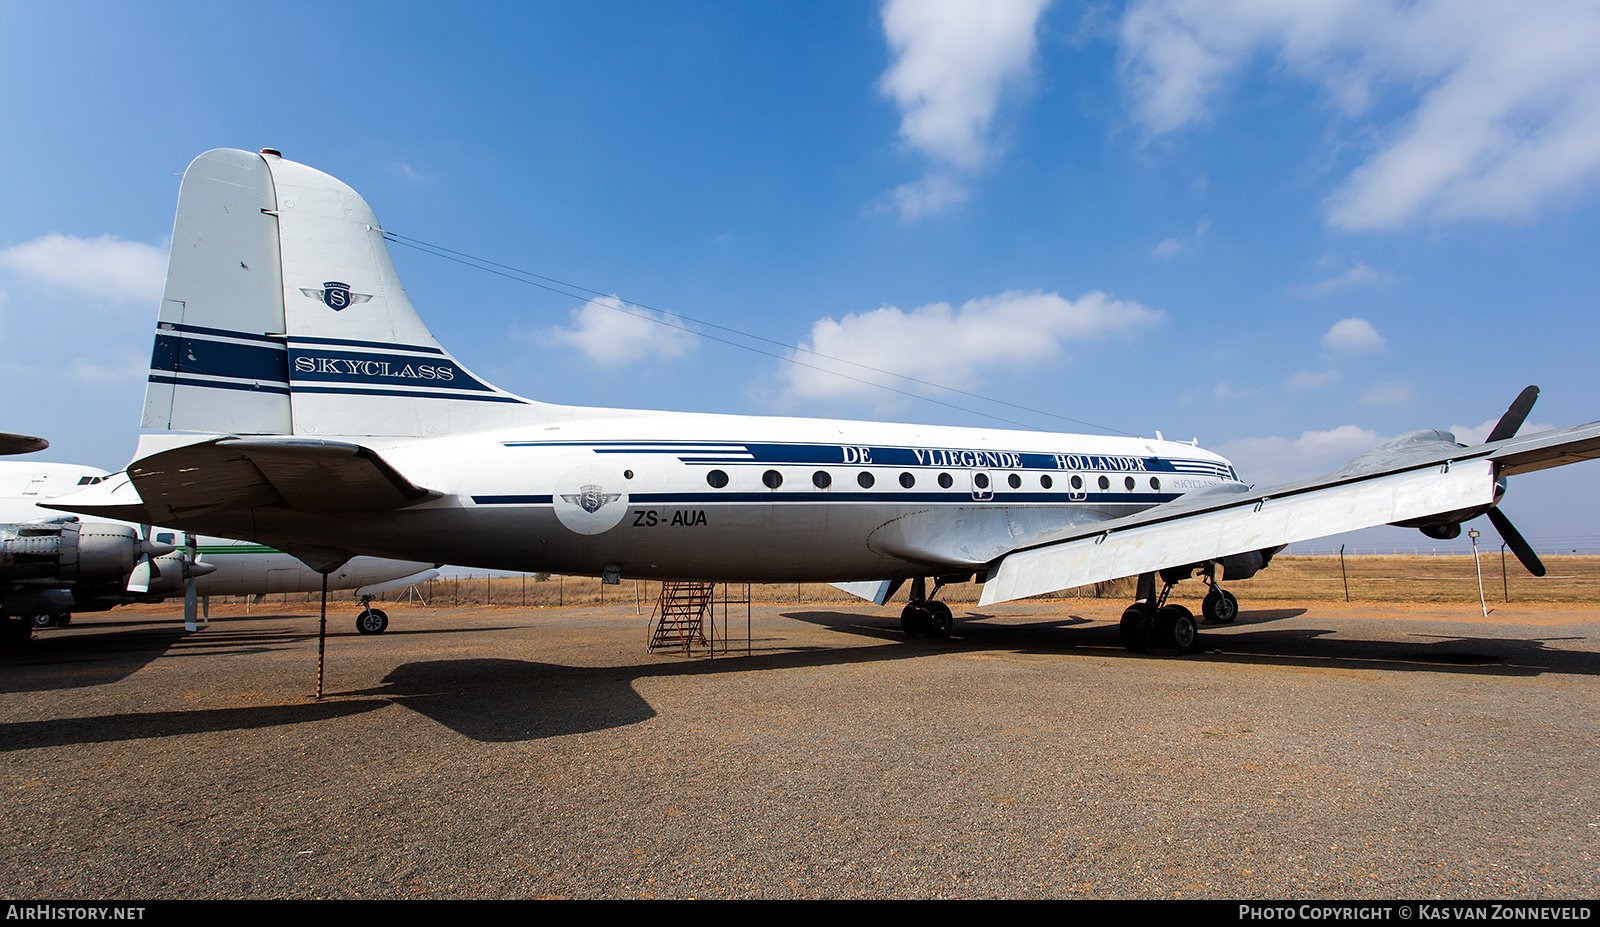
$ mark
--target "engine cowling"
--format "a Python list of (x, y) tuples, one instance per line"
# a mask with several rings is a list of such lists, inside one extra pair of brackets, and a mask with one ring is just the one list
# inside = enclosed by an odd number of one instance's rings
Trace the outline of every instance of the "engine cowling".
[(87, 584), (119, 581), (131, 571), (141, 553), (141, 541), (135, 529), (129, 526), (104, 523), (80, 523), (73, 519), (49, 522), (0, 525), (0, 581), (56, 581)]

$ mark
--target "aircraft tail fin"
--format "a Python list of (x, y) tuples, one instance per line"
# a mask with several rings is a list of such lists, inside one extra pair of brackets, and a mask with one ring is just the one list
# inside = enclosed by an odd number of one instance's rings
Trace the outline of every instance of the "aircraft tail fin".
[(147, 389), (143, 427), (247, 435), (425, 436), (476, 431), (544, 420), (550, 407), (502, 391), (465, 370), (437, 341), (415, 311), (397, 277), (378, 220), (360, 195), (337, 179), (265, 149), (261, 154), (220, 148), (198, 156), (186, 171), (180, 191), (165, 291), (160, 310)]

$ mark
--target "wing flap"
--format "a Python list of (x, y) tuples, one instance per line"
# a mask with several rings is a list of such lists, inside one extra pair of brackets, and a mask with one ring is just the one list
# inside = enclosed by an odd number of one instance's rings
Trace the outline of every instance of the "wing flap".
[(1250, 551), (1274, 547), (1336, 533), (1493, 503), (1496, 470), (1487, 458), (1455, 462), (1299, 490), (1283, 496), (1253, 493), (1231, 504), (1213, 505), (1186, 515), (1168, 515), (1156, 510), (1100, 525), (1095, 532), (1010, 554), (1002, 559), (984, 587), (980, 605), (991, 604)]
[(320, 515), (340, 515), (393, 510), (438, 497), (438, 493), (414, 485), (372, 450), (352, 443), (295, 439), (251, 439), (223, 438), (164, 451), (138, 460), (126, 471), (156, 521), (211, 511), (237, 511), (241, 509), (280, 508)]

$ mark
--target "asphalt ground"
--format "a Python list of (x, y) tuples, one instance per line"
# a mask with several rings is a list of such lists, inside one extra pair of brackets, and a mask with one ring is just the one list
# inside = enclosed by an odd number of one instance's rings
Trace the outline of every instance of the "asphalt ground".
[[(1484, 620), (1472, 605), (1249, 604), (1235, 625), (1203, 628), (1203, 653), (1127, 655), (1117, 642), (1118, 601), (1066, 600), (956, 611), (962, 619), (952, 640), (904, 640), (894, 608), (757, 606), (748, 655), (688, 658), (646, 652), (646, 618), (627, 605), (561, 609), (391, 609), (389, 633), (361, 638), (343, 602), (330, 621), (324, 699), (315, 700), (318, 620), (314, 610), (215, 613), (208, 628), (186, 634), (170, 610), (93, 615), (0, 654), (0, 893), (9, 898), (1401, 898), (1592, 899), (1600, 895), (1600, 608), (1505, 605)], [(742, 610), (728, 629), (744, 648)]]

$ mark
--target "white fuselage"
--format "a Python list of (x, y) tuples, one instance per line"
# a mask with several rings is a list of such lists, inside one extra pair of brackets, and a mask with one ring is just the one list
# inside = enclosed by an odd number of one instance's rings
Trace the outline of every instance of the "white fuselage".
[(1191, 445), (1148, 439), (827, 420), (571, 409), (557, 423), (427, 439), (348, 438), (370, 447), (414, 483), (443, 494), (439, 499), (388, 513), (320, 518), (259, 507), (227, 528), (270, 545), (312, 543), (368, 554), (517, 570), (597, 575), (609, 571), (636, 578), (836, 582), (964, 572), (1073, 526), (1122, 516), (1236, 478), (1227, 460)]

